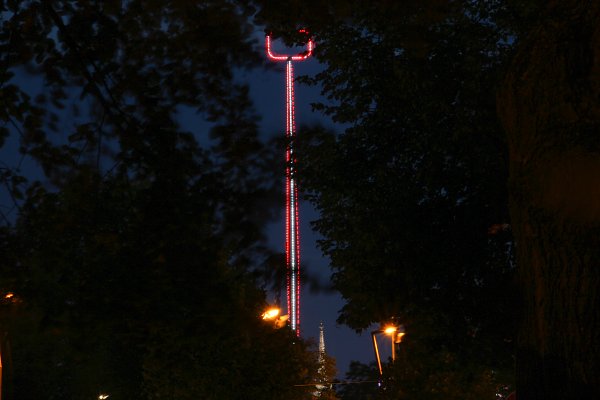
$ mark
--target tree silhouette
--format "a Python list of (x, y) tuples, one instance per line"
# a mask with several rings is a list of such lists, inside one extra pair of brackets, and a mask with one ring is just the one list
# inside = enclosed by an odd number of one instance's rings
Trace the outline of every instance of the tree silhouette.
[[(11, 344), (13, 365), (10, 380), (4, 380), (6, 398), (95, 398), (102, 392), (116, 398), (144, 399), (303, 398), (305, 393), (292, 385), (311, 382), (316, 368), (309, 346), (286, 329), (277, 330), (260, 320), (266, 297), (256, 276), (257, 267), (266, 256), (263, 228), (272, 212), (265, 204), (271, 204), (274, 184), (267, 150), (258, 137), (256, 118), (246, 87), (234, 81), (234, 69), (256, 67), (259, 59), (250, 34), (253, 28), (241, 6), (233, 2), (124, 2), (23, 1), (2, 3), (1, 47), (3, 144), (40, 166), (39, 172), (7, 164), (2, 166), (2, 178), (16, 212), (5, 213), (0, 233), (0, 291), (18, 300), (1, 303), (0, 326)], [(190, 109), (204, 125), (184, 128), (178, 116)]]
[[(334, 284), (347, 301), (339, 320), (359, 330), (394, 315), (407, 323), (406, 355), (421, 353), (411, 361), (424, 363), (447, 355), (446, 374), (416, 389), (423, 397), (432, 383), (442, 398), (464, 398), (464, 380), (484, 382), (485, 372), (510, 372), (515, 320), (519, 322), (517, 362), (517, 390), (519, 398), (596, 398), (599, 392), (597, 355), (598, 232), (597, 184), (597, 88), (598, 8), (593, 1), (429, 1), (330, 2), (316, 13), (305, 3), (273, 4), (264, 1), (257, 18), (292, 42), (295, 37), (284, 27), (297, 24), (311, 29), (318, 44), (314, 54), (327, 68), (306, 82), (319, 84), (330, 102), (314, 106), (351, 127), (338, 136), (316, 129), (305, 131), (304, 186), (321, 214), (314, 227), (323, 235), (322, 250), (331, 259)], [(451, 393), (437, 389), (450, 380), (456, 389)], [(491, 380), (487, 389), (490, 396), (495, 390)], [(480, 389), (467, 386), (473, 396)], [(295, 12), (284, 14), (286, 6)]]
[(600, 68), (598, 61), (600, 38), (600, 6), (595, 2), (569, 1), (551, 1), (545, 3), (528, 36), (521, 42), (504, 80), (499, 95), (499, 110), (509, 141), (511, 217), (517, 245), (517, 255), (522, 302), (517, 359), (517, 389), (519, 399), (568, 399), (595, 398), (600, 396), (599, 334), (597, 327), (600, 316), (598, 305), (600, 277), (597, 266), (600, 259), (600, 215), (598, 205), (598, 178), (600, 174), (597, 128), (600, 120), (598, 79)]
[[(332, 118), (351, 126), (339, 135), (313, 127), (299, 133), (303, 187), (321, 215), (314, 225), (323, 238), (319, 245), (331, 262), (333, 284), (346, 300), (338, 321), (360, 330), (396, 317), (406, 326), (405, 362), (414, 369), (393, 368), (396, 385), (387, 385), (390, 398), (411, 398), (434, 392), (441, 398), (459, 398), (471, 391), (474, 396), (495, 396), (497, 386), (511, 383), (514, 324), (514, 269), (506, 190), (506, 143), (496, 112), (495, 89), (511, 47), (497, 22), (505, 11), (495, 3), (461, 2), (380, 2), (347, 5), (334, 1), (325, 16), (300, 8), (297, 25), (306, 25), (315, 35), (315, 55), (325, 66), (324, 70), (306, 82), (320, 85), (329, 103), (314, 105)], [(285, 5), (268, 5), (259, 14), (273, 30), (292, 23), (276, 19)], [(429, 378), (418, 379), (415, 371)]]

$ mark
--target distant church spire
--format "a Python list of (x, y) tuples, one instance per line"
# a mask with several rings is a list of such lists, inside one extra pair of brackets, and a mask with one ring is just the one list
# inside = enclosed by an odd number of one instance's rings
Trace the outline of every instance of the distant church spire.
[(326, 372), (326, 357), (325, 348), (324, 329), (324, 325), (321, 321), (319, 328), (318, 368), (317, 373), (317, 381), (316, 390), (313, 394), (313, 398), (321, 397), (322, 392), (327, 389), (326, 385), (328, 378)]
[(319, 332), (319, 353), (318, 360), (320, 368), (324, 366), (325, 358), (325, 349), (324, 330), (324, 326), (323, 322), (320, 323)]

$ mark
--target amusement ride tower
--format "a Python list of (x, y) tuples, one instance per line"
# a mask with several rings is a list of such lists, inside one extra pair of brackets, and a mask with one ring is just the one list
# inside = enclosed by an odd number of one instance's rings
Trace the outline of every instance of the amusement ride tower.
[[(266, 35), (266, 52), (269, 59), (273, 61), (286, 63), (286, 174), (286, 205), (285, 242), (287, 277), (287, 309), (291, 328), (299, 337), (300, 333), (300, 249), (298, 212), (298, 189), (296, 173), (296, 156), (294, 152), (295, 128), (295, 119), (293, 62), (306, 60), (311, 54), (313, 49), (313, 43), (309, 36), (306, 46), (307, 51), (294, 55), (282, 55), (273, 53), (271, 46), (271, 35)], [(308, 36), (307, 31), (301, 30), (299, 32)]]

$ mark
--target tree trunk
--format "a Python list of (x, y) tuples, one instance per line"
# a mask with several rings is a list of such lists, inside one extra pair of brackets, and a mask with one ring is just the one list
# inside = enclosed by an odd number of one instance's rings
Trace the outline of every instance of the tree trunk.
[(517, 247), (517, 259), (522, 295), (522, 303), (517, 353), (517, 396), (519, 400), (540, 399), (600, 399), (600, 1), (553, 0), (548, 2), (540, 23), (519, 46), (498, 96), (498, 110), (508, 136), (510, 163), (511, 220)]

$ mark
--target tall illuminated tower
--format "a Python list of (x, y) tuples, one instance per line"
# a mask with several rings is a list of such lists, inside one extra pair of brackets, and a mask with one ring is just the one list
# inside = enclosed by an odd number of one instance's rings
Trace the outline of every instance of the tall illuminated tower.
[[(298, 191), (296, 173), (296, 156), (294, 152), (295, 128), (295, 122), (293, 61), (303, 61), (311, 55), (313, 48), (312, 39), (308, 39), (305, 52), (294, 55), (282, 55), (273, 53), (271, 46), (271, 36), (266, 35), (266, 50), (268, 58), (273, 61), (286, 63), (286, 140), (286, 215), (285, 242), (287, 277), (287, 307), (291, 329), (300, 335), (300, 251), (298, 209)], [(299, 31), (306, 34), (304, 30)]]

